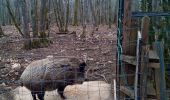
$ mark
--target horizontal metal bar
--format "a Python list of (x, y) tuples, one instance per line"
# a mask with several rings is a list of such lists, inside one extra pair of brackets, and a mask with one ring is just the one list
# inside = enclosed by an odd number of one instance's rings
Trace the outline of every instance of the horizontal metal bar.
[(132, 12), (132, 17), (142, 17), (147, 16), (151, 17), (158, 16), (156, 17), (166, 16), (170, 16), (170, 12)]

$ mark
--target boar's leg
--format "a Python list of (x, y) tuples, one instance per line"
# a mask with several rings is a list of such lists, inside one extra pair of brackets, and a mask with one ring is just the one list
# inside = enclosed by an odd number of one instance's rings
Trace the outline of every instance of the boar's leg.
[(66, 99), (66, 98), (63, 94), (65, 87), (66, 86), (60, 86), (58, 89), (58, 93), (59, 93), (62, 99)]
[(43, 92), (39, 92), (37, 93), (39, 100), (44, 100), (45, 92), (46, 91), (41, 91)]
[(45, 92), (44, 86), (45, 84), (44, 80), (41, 80), (40, 83), (40, 89), (41, 87), (40, 91), (37, 92), (37, 97), (38, 95), (39, 100), (44, 100)]
[(37, 100), (36, 97), (36, 92), (32, 91), (31, 92), (33, 99), (33, 100)]

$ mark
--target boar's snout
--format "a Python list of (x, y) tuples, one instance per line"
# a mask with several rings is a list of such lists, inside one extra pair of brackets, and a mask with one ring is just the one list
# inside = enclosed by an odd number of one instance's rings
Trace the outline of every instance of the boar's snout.
[(85, 67), (88, 65), (84, 62), (79, 65), (78, 78), (76, 81), (78, 81), (75, 83), (82, 84), (85, 80)]
[(85, 67), (88, 65), (84, 62), (80, 64), (79, 67), (79, 71), (82, 73), (86, 72), (85, 71)]

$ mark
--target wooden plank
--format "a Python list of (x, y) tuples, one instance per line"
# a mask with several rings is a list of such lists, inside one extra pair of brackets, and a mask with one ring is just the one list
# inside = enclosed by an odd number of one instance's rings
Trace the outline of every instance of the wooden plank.
[(159, 56), (158, 56), (156, 51), (150, 50), (149, 53), (149, 59), (158, 60), (159, 60)]
[[(155, 60), (159, 60), (159, 58), (156, 52), (157, 51), (149, 50), (149, 59), (153, 60), (151, 59)], [(125, 55), (122, 56), (126, 58), (125, 59), (127, 58), (133, 60), (137, 59), (133, 56)]]
[[(125, 55), (121, 56), (123, 57), (123, 61), (135, 66), (136, 66), (136, 58), (134, 56), (130, 56)], [(149, 62), (148, 66), (149, 68), (153, 68), (157, 69), (160, 68), (160, 63), (150, 62)], [(143, 61), (142, 63), (144, 63)]]
[(123, 61), (136, 66), (136, 58), (133, 56), (123, 55), (122, 58)]
[(159, 69), (160, 67), (160, 63), (149, 63), (148, 67), (150, 68)]
[(120, 91), (127, 95), (131, 98), (134, 99), (134, 91), (128, 87), (124, 86), (120, 86)]

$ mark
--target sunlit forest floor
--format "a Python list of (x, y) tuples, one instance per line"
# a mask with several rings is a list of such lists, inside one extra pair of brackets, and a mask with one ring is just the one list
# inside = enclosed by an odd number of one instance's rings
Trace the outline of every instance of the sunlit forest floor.
[(84, 35), (82, 27), (78, 26), (69, 26), (69, 30), (68, 34), (60, 33), (56, 25), (52, 25), (52, 26), (49, 31), (50, 33), (50, 37), (52, 41), (52, 44), (47, 47), (29, 50), (24, 50), (23, 47), (23, 41), (24, 41), (20, 35), (18, 33), (14, 26), (6, 26), (2, 27), (5, 34), (5, 36), (1, 38), (0, 39), (0, 53), (1, 51), (0, 58), (0, 80), (1, 84), (4, 83), (7, 85), (14, 85), (15, 83), (19, 78), (21, 74), (25, 68), (28, 64), (35, 60), (47, 58), (45, 57), (52, 55), (55, 57), (79, 57), (81, 58), (86, 56), (87, 60), (88, 67), (87, 70), (87, 77), (91, 80), (104, 80), (108, 82), (110, 82), (112, 78), (113, 80), (113, 75), (115, 72), (115, 68), (116, 62), (115, 64), (116, 48), (116, 27), (114, 26), (110, 29), (106, 26), (99, 26), (98, 31), (94, 30), (93, 26), (88, 26), (87, 25), (86, 30)]

